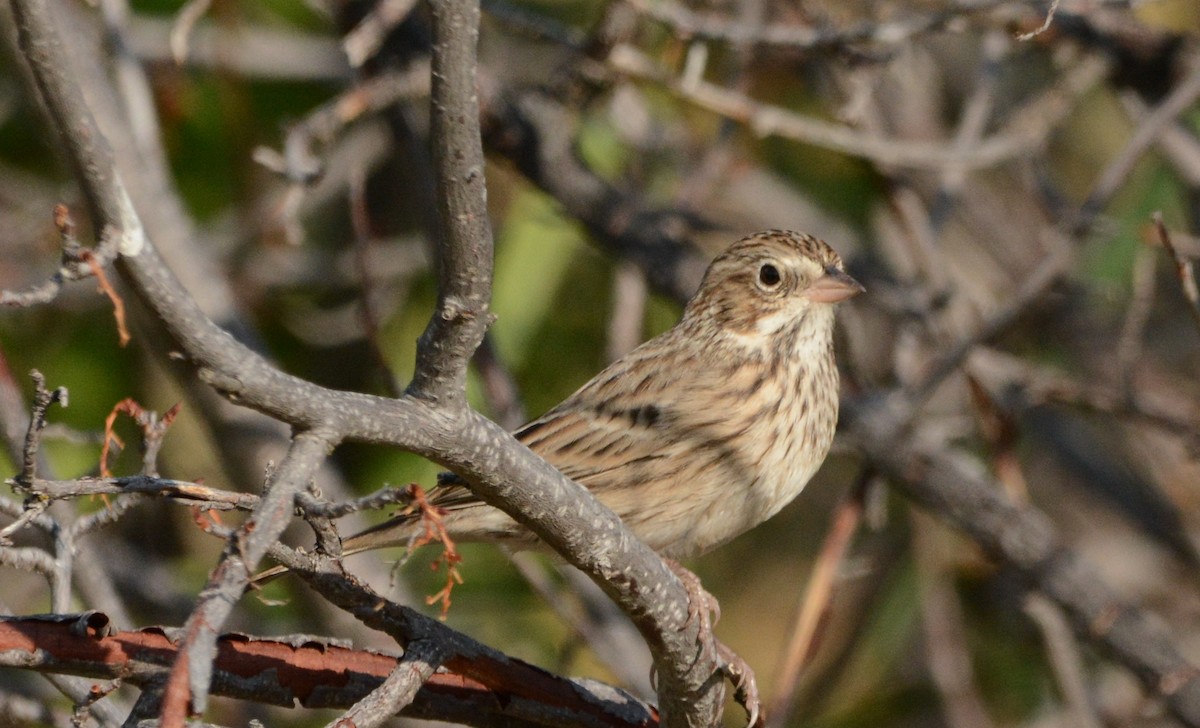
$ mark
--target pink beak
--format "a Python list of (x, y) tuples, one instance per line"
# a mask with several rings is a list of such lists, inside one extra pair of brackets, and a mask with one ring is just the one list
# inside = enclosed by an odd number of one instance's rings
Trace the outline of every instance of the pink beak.
[(826, 273), (811, 284), (802, 295), (812, 301), (822, 303), (836, 303), (845, 300), (866, 291), (862, 285), (846, 273), (831, 266), (826, 268)]

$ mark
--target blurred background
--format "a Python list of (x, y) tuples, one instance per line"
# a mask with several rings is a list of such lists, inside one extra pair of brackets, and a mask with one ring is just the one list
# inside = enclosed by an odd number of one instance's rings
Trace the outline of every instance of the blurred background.
[[(739, 236), (768, 227), (814, 232), (838, 249), (869, 292), (841, 307), (838, 346), (845, 402), (861, 404), (901, 395), (914, 409), (910, 437), (968, 460), (1016, 502), (1038, 506), (1116, 593), (1159, 614), (1192, 660), (1200, 659), (1196, 436), (1200, 329), (1179, 268), (1200, 253), (1200, 3), (1190, 0), (841, 2), (776, 0), (572, 2), (484, 2), (479, 75), (496, 264), (492, 327), (469, 383), (475, 406), (510, 428), (548, 409), (622, 353), (673, 324), (707, 260)], [(402, 391), (434, 299), (426, 7), (405, 2), (56, 1), (80, 74), (153, 239), (206, 312), (290, 372), (329, 387), (382, 394)], [(724, 608), (716, 633), (754, 666), (776, 725), (1139, 726), (1171, 722), (1129, 671), (1071, 637), (1059, 613), (959, 533), (910, 503), (870, 470), (858, 442), (843, 438), (805, 493), (772, 521), (690, 565)], [(158, 413), (183, 403), (157, 461), (164, 476), (256, 493), (286, 434), (267, 421), (218, 401), (173, 365), (167, 339), (131, 300), (132, 344), (120, 347), (109, 301), (87, 282), (70, 285), (51, 304), (3, 311), (0, 332), (8, 443), (19, 442), (34, 367), (70, 392), (70, 408), (52, 410), (46, 465), (60, 479), (97, 473), (105, 416), (127, 396)], [(632, 629), (552, 559), (468, 545), (447, 623), (493, 646), (563, 674), (595, 676), (647, 695), (648, 661)], [(0, 289), (20, 289), (46, 279), (59, 265), (53, 205), (67, 203), (86, 232), (85, 207), (29, 85), (6, 6), (0, 16)], [(117, 610), (130, 626), (181, 624), (222, 547), (181, 506), (148, 500), (81, 543), (100, 559), (120, 603), (97, 604), (81, 585), (75, 607)], [(258, 634), (314, 633), (394, 649), (286, 579), (242, 604), (234, 628)], [(406, 453), (349, 444), (337, 450), (319, 486), (331, 499), (434, 480), (438, 467)], [(352, 569), (417, 608), (445, 581), (427, 548), (393, 571), (401, 552), (355, 556)], [(334, 713), (277, 710), (217, 699), (206, 720), (240, 726), (251, 718), (319, 726)], [(3, 607), (17, 614), (51, 610), (43, 580), (5, 566)], [(70, 708), (28, 675), (0, 673), (0, 692)], [(123, 417), (115, 430), (129, 444), (111, 464), (117, 474), (139, 471), (138, 427)], [(791, 642), (801, 605), (825, 605), (811, 649)], [(818, 556), (836, 515), (852, 522), (848, 548)], [(833, 571), (832, 594), (805, 596), (821, 563)], [(57, 514), (66, 519), (105, 507), (85, 499)], [(356, 514), (343, 534), (388, 515)]]

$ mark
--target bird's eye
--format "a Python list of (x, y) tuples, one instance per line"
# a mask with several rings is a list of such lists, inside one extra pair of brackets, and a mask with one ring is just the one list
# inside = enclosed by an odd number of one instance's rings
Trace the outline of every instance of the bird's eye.
[(771, 264), (763, 264), (759, 271), (759, 279), (762, 284), (767, 287), (772, 288), (778, 285), (781, 280), (781, 275), (777, 267)]

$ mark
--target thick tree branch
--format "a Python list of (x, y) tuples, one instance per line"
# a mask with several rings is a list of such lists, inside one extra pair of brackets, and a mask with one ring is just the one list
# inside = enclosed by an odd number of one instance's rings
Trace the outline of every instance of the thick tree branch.
[(585, 690), (577, 692), (575, 700), (564, 700), (560, 692), (560, 680), (540, 668), (507, 656), (409, 608), (382, 598), (352, 577), (345, 575), (327, 559), (308, 557), (283, 549), (276, 549), (274, 554), (285, 564), (329, 601), (373, 629), (386, 633), (406, 648), (411, 641), (424, 641), (439, 645), (445, 656), (443, 666), (471, 681), (508, 693), (512, 715), (553, 724), (587, 719), (606, 720), (609, 714), (623, 715), (622, 721), (654, 722), (656, 715), (620, 691), (603, 694)]
[[(654, 710), (619, 692), (551, 675), (529, 665), (493, 652), (500, 659), (491, 666), (464, 660), (464, 653), (454, 653), (459, 661), (477, 665), (476, 678), (456, 670), (440, 670), (430, 676), (402, 713), (410, 717), (435, 718), (477, 726), (538, 726), (550, 715), (563, 728), (608, 727), (643, 728), (656, 725)], [(307, 636), (264, 638), (241, 634), (223, 634), (217, 639), (211, 692), (215, 695), (288, 707), (298, 704), (310, 708), (349, 708), (385, 682), (407, 658), (352, 647)], [(166, 679), (170, 664), (181, 648), (181, 630), (150, 627), (133, 631), (114, 631), (105, 615), (94, 612), (86, 614), (0, 618), (0, 665), (43, 672), (76, 674), (94, 679), (121, 679), (148, 690)], [(437, 641), (438, 650), (462, 647), (463, 637)], [(448, 628), (430, 620), (440, 631), (453, 634)], [(477, 643), (478, 651), (492, 652)]]

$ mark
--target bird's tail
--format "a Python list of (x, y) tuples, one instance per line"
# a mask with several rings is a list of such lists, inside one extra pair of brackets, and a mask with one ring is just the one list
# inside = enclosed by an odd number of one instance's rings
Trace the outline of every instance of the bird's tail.
[[(399, 515), (342, 540), (342, 556), (344, 557), (367, 551), (394, 546), (403, 546), (408, 544), (415, 532), (415, 528), (419, 525), (420, 513)], [(248, 585), (249, 589), (257, 589), (286, 574), (291, 569), (281, 564), (261, 572), (252, 577)]]

